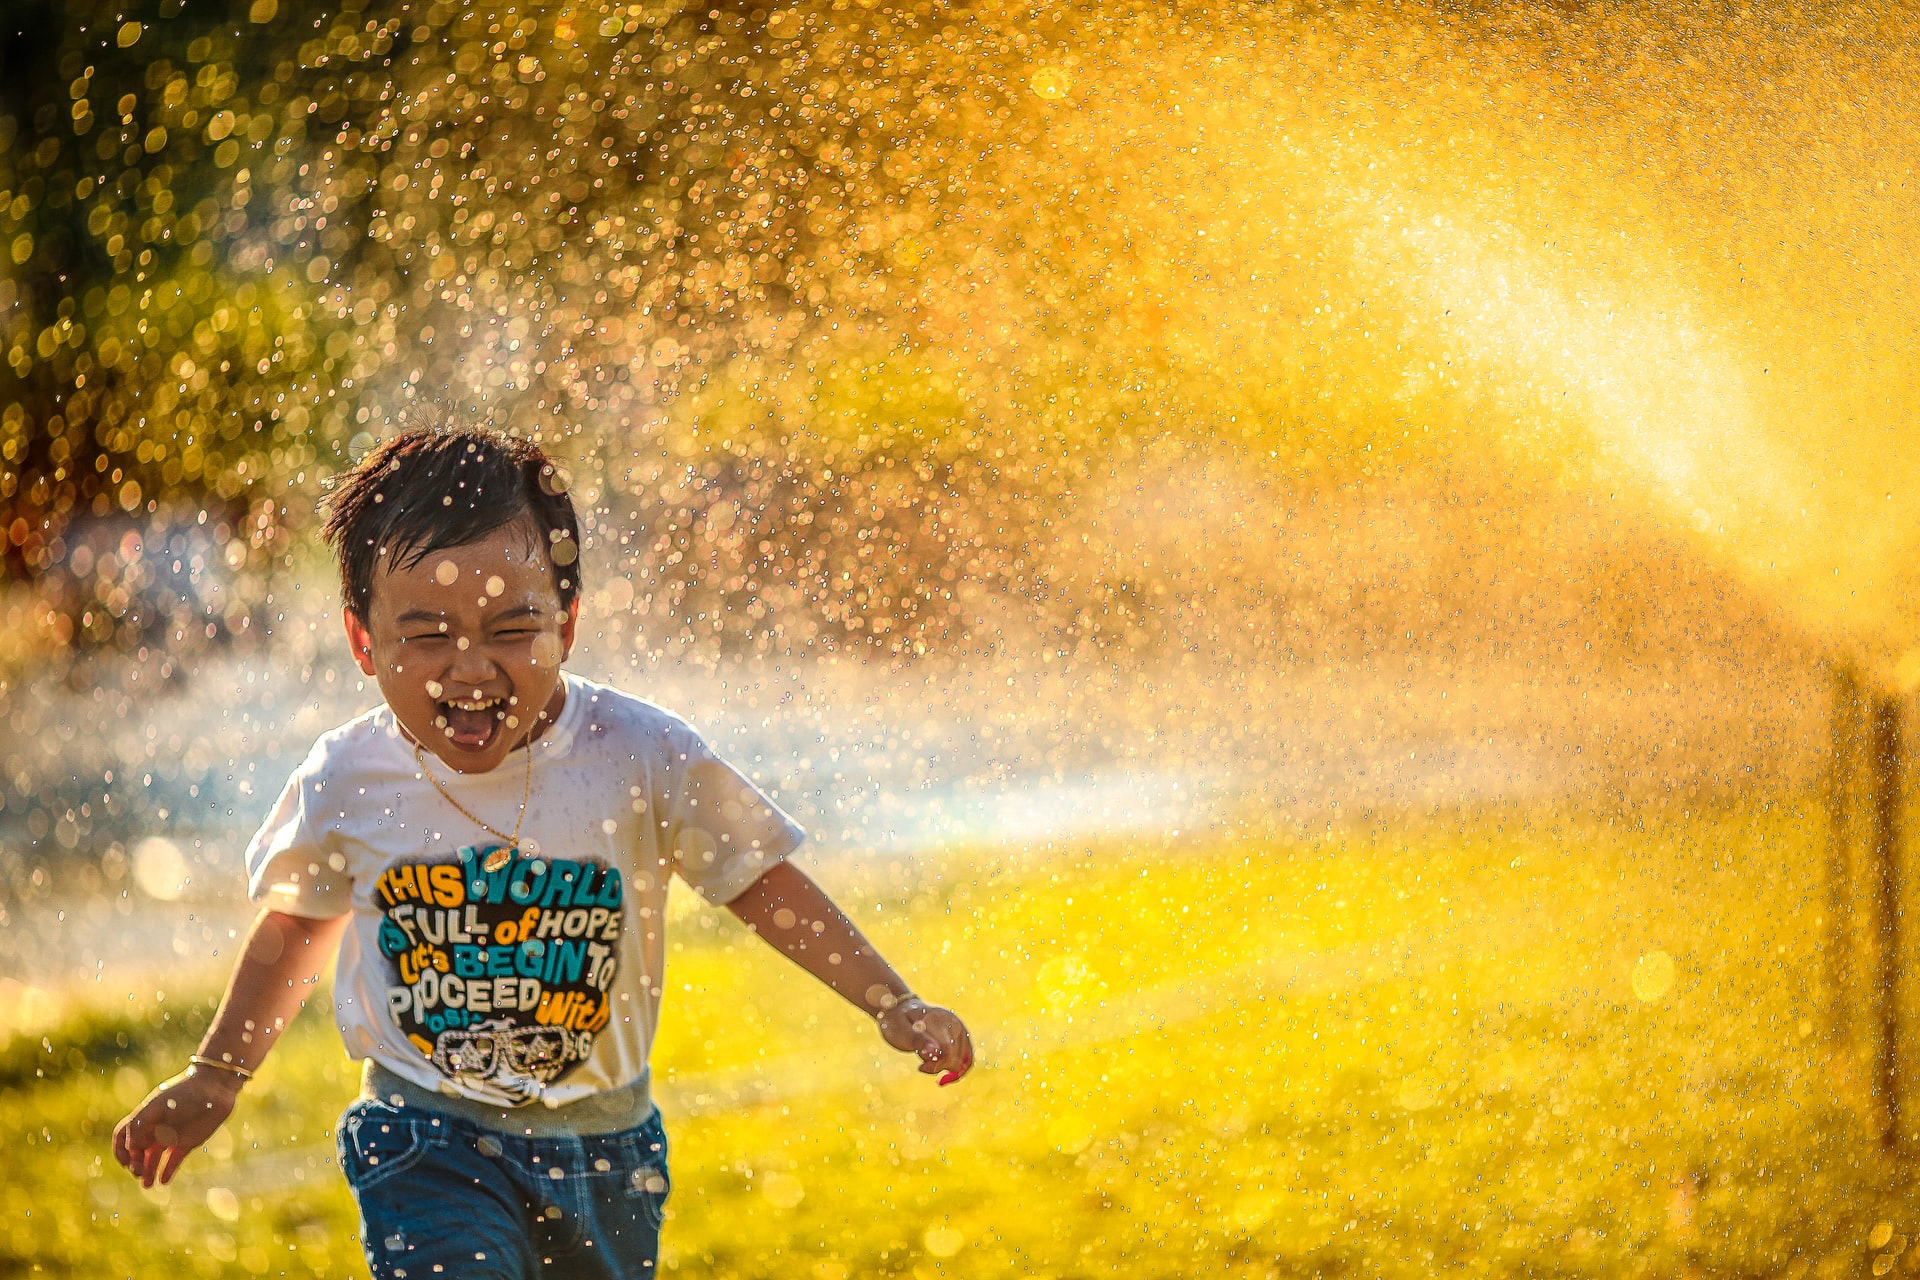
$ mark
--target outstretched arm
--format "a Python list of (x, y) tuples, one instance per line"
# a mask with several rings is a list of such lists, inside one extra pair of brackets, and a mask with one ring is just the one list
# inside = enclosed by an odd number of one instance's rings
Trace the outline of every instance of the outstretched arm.
[(895, 1049), (920, 1055), (922, 1073), (941, 1073), (943, 1086), (960, 1079), (973, 1065), (973, 1049), (965, 1026), (951, 1011), (922, 1002), (832, 901), (803, 871), (787, 862), (779, 862), (728, 906), (734, 915), (779, 950), (876, 1021), (883, 1036)]
[[(302, 1006), (336, 948), (349, 918), (314, 919), (268, 910), (257, 917), (220, 1006), (197, 1055), (250, 1074), (258, 1066)], [(195, 1064), (159, 1085), (114, 1131), (115, 1158), (146, 1186), (169, 1182), (188, 1153), (206, 1141), (231, 1112), (245, 1077), (233, 1070)]]

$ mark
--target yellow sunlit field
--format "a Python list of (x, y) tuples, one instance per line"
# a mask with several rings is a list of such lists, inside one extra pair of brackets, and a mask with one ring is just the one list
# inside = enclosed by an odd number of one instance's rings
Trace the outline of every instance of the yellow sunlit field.
[[(1849, 1275), (1903, 1271), (1920, 1201), (1880, 1153), (1855, 1085), (1824, 1037), (1817, 954), (1823, 826), (1813, 805), (1621, 824), (1512, 813), (1130, 847), (1060, 848), (962, 856), (854, 890), (853, 912), (930, 996), (962, 1008), (979, 1035), (980, 1068), (959, 1087), (936, 1089), (848, 1012), (723, 917), (682, 900), (658, 1070), (675, 1172), (663, 1269), (697, 1277), (1010, 1276)], [(309, 1016), (248, 1092), (227, 1137), (193, 1159), (167, 1195), (145, 1195), (111, 1163), (106, 1138), (114, 1118), (187, 1051), (205, 1005), (175, 992), (135, 1017), (104, 1006), (76, 1011), (65, 1030), (6, 1049), (0, 1127), (21, 1137), (5, 1163), (0, 1275), (364, 1275), (330, 1132), (355, 1083), (326, 1018)]]

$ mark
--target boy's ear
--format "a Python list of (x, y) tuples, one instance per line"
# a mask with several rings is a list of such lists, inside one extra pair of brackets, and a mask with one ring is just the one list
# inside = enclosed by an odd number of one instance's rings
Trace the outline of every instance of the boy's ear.
[(376, 675), (376, 669), (371, 654), (371, 637), (367, 628), (352, 608), (343, 608), (343, 622), (354, 660), (364, 674), (371, 677)]
[(568, 607), (561, 625), (562, 662), (569, 656), (574, 643), (580, 609), (580, 600), (577, 594)]

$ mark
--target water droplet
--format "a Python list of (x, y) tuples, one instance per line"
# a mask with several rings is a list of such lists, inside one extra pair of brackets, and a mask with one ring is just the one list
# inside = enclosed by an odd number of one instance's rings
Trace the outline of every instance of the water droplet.
[(150, 836), (140, 841), (132, 850), (133, 877), (136, 883), (148, 896), (161, 901), (174, 901), (182, 896), (189, 878), (189, 868), (183, 853), (178, 846), (164, 836)]
[(1057, 66), (1046, 66), (1035, 71), (1030, 79), (1030, 85), (1034, 93), (1041, 98), (1048, 101), (1056, 101), (1065, 97), (1069, 92), (1071, 85), (1070, 77), (1065, 70)]
[(962, 1232), (948, 1225), (937, 1224), (928, 1228), (923, 1235), (923, 1243), (928, 1253), (937, 1258), (950, 1258), (958, 1254), (965, 1244), (966, 1238)]
[(1055, 1114), (1047, 1123), (1047, 1136), (1049, 1143), (1064, 1154), (1076, 1156), (1091, 1144), (1096, 1133), (1095, 1125), (1089, 1117), (1077, 1111)]
[(1642, 956), (1635, 964), (1631, 978), (1632, 989), (1637, 998), (1646, 1003), (1654, 1002), (1666, 994), (1671, 986), (1675, 975), (1674, 961), (1667, 952), (1656, 950)]
[(1437, 1081), (1427, 1073), (1412, 1073), (1403, 1078), (1398, 1089), (1397, 1102), (1402, 1109), (1416, 1112), (1428, 1109), (1435, 1104), (1439, 1091)]

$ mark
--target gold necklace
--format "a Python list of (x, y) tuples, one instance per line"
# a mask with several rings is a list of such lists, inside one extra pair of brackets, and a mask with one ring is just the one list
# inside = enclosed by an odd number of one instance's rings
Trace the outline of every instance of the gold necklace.
[(519, 844), (519, 839), (530, 797), (531, 787), (533, 743), (530, 738), (526, 745), (526, 769), (523, 795), (515, 827), (511, 835), (496, 828), (460, 804), (436, 778), (427, 764), (422, 748), (417, 742), (413, 744), (413, 750), (422, 773), (434, 788), (452, 807), (487, 833), (507, 842), (507, 847), (492, 850), (481, 863), (486, 872), (496, 872), (505, 867)]

